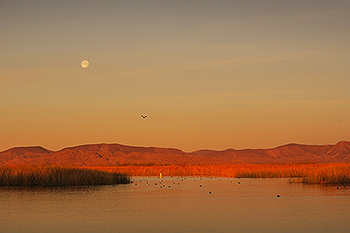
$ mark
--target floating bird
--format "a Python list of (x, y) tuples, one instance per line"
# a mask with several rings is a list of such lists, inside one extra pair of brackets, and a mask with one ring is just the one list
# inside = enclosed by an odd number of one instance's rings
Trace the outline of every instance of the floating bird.
[(147, 116), (148, 115), (141, 115), (141, 116), (144, 120)]

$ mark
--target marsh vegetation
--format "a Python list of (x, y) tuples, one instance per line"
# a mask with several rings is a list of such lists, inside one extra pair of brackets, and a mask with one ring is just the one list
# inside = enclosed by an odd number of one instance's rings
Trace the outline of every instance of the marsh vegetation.
[(238, 164), (234, 165), (212, 165), (190, 166), (178, 166), (174, 165), (164, 166), (126, 166), (104, 167), (93, 167), (93, 169), (112, 172), (118, 172), (127, 174), (131, 176), (158, 176), (161, 172), (163, 176), (209, 176), (224, 177), (247, 178), (295, 178), (294, 181), (311, 184), (323, 183), (328, 184), (350, 184), (350, 164), (345, 163), (341, 164), (319, 164), (308, 163), (304, 164), (250, 164), (242, 165)]
[(0, 186), (66, 186), (89, 185), (100, 185), (123, 184), (130, 183), (130, 179), (127, 175), (116, 172), (101, 171), (83, 168), (56, 166), (2, 166), (0, 169)]
[(299, 182), (311, 184), (342, 184), (346, 185), (350, 184), (350, 164), (345, 163), (341, 164), (248, 164), (244, 165), (240, 164), (230, 165), (206, 165), (188, 166), (166, 165), (151, 165), (113, 166), (90, 167), (86, 168), (76, 167), (52, 166), (4, 166), (0, 167), (0, 186), (61, 186), (84, 185), (100, 185), (123, 184), (130, 183), (130, 176), (159, 176), (160, 172), (164, 176), (196, 176), (219, 177), (248, 178), (290, 178), (295, 182)]

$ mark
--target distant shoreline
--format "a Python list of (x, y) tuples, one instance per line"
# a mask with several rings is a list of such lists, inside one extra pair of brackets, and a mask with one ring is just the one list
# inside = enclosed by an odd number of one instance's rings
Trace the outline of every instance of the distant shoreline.
[(0, 165), (43, 165), (48, 164), (52, 165), (75, 166), (107, 166), (130, 165), (208, 165), (231, 164), (266, 164), (273, 163), (280, 164), (303, 163), (350, 163), (350, 142), (345, 141), (341, 141), (333, 145), (316, 145), (290, 144), (280, 146), (268, 149), (246, 149), (242, 150), (228, 149), (220, 151), (212, 150), (200, 150), (192, 152), (185, 152), (179, 149), (171, 148), (148, 147), (130, 146), (118, 144), (91, 144), (65, 148), (59, 151), (51, 151), (40, 146), (26, 147), (16, 147), (0, 152)]
[(166, 166), (134, 166), (90, 167), (93, 169), (104, 171), (123, 173), (132, 176), (159, 176), (160, 172), (164, 176), (194, 176), (217, 177), (246, 178), (288, 178), (290, 182), (296, 182), (310, 184), (335, 184), (350, 185), (350, 163), (344, 163), (340, 164), (256, 164), (234, 165), (230, 164), (226, 165), (210, 165), (178, 166), (174, 165)]
[(230, 164), (226, 165), (209, 165), (179, 166), (175, 165), (161, 166), (152, 165), (150, 166), (99, 166), (82, 168), (78, 167), (52, 166), (48, 165), (44, 166), (0, 166), (0, 186), (41, 186), (45, 187), (58, 186), (79, 186), (129, 184), (131, 176), (158, 176), (161, 174), (164, 176), (194, 176), (217, 177), (246, 178), (288, 178), (289, 182), (296, 182), (310, 184), (319, 184), (350, 185), (350, 163), (345, 163), (341, 164), (256, 164), (234, 165)]

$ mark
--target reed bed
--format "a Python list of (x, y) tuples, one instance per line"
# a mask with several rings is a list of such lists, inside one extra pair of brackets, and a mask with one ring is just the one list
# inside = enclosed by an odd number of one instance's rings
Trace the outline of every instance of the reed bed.
[(130, 183), (130, 177), (125, 174), (115, 172), (111, 172), (88, 169), (70, 167), (56, 166), (4, 166), (0, 168), (0, 186), (64, 186), (93, 185), (100, 185), (123, 184)]
[(319, 183), (330, 184), (340, 184), (349, 185), (350, 183), (350, 164), (326, 164), (328, 165), (318, 166), (311, 168), (307, 171), (305, 173), (302, 177), (302, 182), (304, 183), (315, 184)]
[(256, 164), (240, 165), (212, 165), (190, 166), (178, 166), (174, 165), (164, 166), (123, 166), (101, 167), (92, 167), (92, 169), (104, 171), (124, 173), (133, 176), (159, 176), (160, 172), (164, 176), (196, 176), (219, 177), (252, 178), (298, 178), (292, 180), (304, 183), (313, 184), (321, 183), (330, 184), (350, 184), (350, 164)]
[(101, 185), (130, 183), (130, 176), (159, 176), (160, 172), (164, 176), (195, 176), (218, 177), (249, 178), (296, 178), (292, 180), (309, 184), (317, 184), (321, 183), (328, 184), (342, 184), (346, 185), (350, 184), (350, 164), (248, 164), (244, 165), (240, 164), (230, 165), (197, 165), (199, 166), (155, 165), (138, 165), (99, 167), (90, 167), (86, 168), (76, 167), (50, 166), (6, 166), (0, 167), (0, 186), (60, 186), (83, 185)]

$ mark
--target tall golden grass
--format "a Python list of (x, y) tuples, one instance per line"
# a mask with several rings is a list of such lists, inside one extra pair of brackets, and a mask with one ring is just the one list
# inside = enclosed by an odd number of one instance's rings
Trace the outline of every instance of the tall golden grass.
[(87, 185), (96, 185), (119, 184), (130, 183), (130, 179), (127, 175), (114, 172), (110, 172), (88, 169), (58, 166), (2, 166), (0, 169), (0, 186), (64, 186)]
[(323, 183), (326, 184), (350, 184), (350, 164), (262, 164), (232, 165), (209, 165), (187, 166), (168, 165), (168, 166), (159, 165), (143, 166), (128, 166), (90, 167), (86, 168), (76, 167), (48, 166), (6, 166), (0, 167), (0, 186), (48, 186), (91, 185), (116, 184), (131, 182), (129, 176), (159, 176), (160, 172), (164, 176), (196, 176), (219, 177), (252, 178), (296, 178), (300, 182), (311, 184)]
[(336, 184), (350, 184), (350, 164), (251, 164), (247, 165), (218, 165), (184, 166), (178, 166), (174, 165), (166, 166), (123, 166), (101, 167), (92, 167), (90, 168), (103, 171), (124, 173), (133, 176), (158, 176), (161, 172), (163, 176), (200, 176), (225, 177), (248, 178), (297, 178), (301, 182), (311, 184), (321, 183)]

